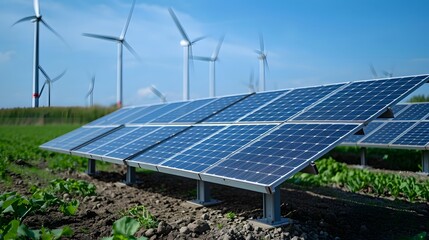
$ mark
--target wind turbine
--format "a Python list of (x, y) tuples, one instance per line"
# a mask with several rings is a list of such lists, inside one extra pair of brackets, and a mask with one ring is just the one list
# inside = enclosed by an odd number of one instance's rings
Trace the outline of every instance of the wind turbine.
[(56, 77), (52, 79), (50, 78), (44, 69), (40, 66), (39, 67), (39, 68), (42, 73), (45, 77), (46, 80), (45, 81), (40, 91), (39, 97), (42, 96), (43, 91), (46, 85), (48, 86), (48, 90), (47, 105), (49, 108), (51, 105), (51, 92), (52, 84), (56, 81), (60, 79), (66, 72), (68, 70), (64, 70), (61, 74)]
[(88, 93), (86, 94), (85, 98), (89, 99), (88, 102), (89, 106), (92, 107), (93, 105), (93, 94), (95, 83), (95, 75), (93, 75), (91, 79), (91, 81)]
[[(385, 70), (382, 71), (384, 76), (387, 77), (391, 77), (389, 78), (393, 77), (393, 67), (392, 67), (390, 72), (389, 72)], [(368, 65), (370, 66), (370, 69), (372, 74), (374, 78), (378, 78), (378, 75), (373, 65), (373, 64)]]
[(201, 37), (197, 38), (192, 41), (190, 40), (181, 24), (176, 15), (172, 9), (173, 8), (169, 8), (169, 12), (171, 16), (183, 38), (180, 42), (180, 45), (183, 46), (184, 50), (184, 54), (183, 75), (183, 100), (189, 100), (190, 97), (189, 92), (189, 63), (190, 55), (192, 60), (192, 45), (206, 37)]
[(193, 58), (197, 60), (209, 62), (209, 96), (211, 97), (215, 97), (215, 64), (218, 59), (218, 55), (224, 39), (224, 36), (222, 36), (219, 40), (218, 44), (216, 48), (213, 52), (211, 56), (212, 57), (206, 57), (196, 56)]
[(83, 33), (83, 36), (95, 38), (104, 40), (113, 41), (117, 43), (118, 48), (117, 71), (117, 106), (118, 108), (122, 107), (123, 103), (123, 84), (122, 80), (123, 50), (123, 45), (138, 59), (140, 59), (138, 55), (132, 47), (128, 43), (125, 39), (125, 36), (130, 22), (135, 4), (135, 0), (133, 0), (132, 6), (130, 11), (125, 25), (119, 37), (102, 35), (89, 33)]
[(42, 19), (42, 15), (40, 13), (40, 9), (38, 0), (34, 0), (33, 3), (35, 14), (34, 16), (25, 17), (15, 22), (12, 26), (22, 22), (29, 21), (35, 23), (34, 36), (34, 45), (33, 68), (33, 86), (32, 103), (32, 107), (37, 108), (39, 105), (39, 98), (40, 96), (39, 89), (39, 36), (40, 22), (49, 30), (55, 35), (60, 38), (64, 42), (66, 41), (51, 27)]
[(252, 69), (249, 77), (249, 81), (248, 86), (247, 84), (250, 93), (254, 93), (255, 91), (254, 75), (254, 73)]
[(159, 91), (154, 85), (151, 85), (149, 89), (150, 89), (150, 91), (160, 98), (160, 99), (162, 103), (166, 103), (167, 102), (166, 97), (166, 96)]
[(267, 58), (266, 60), (267, 54), (264, 49), (264, 42), (262, 34), (259, 35), (260, 45), (260, 49), (254, 51), (258, 54), (259, 64), (259, 75), (260, 73), (259, 80), (259, 91), (265, 91), (265, 67), (269, 68), (268, 65)]

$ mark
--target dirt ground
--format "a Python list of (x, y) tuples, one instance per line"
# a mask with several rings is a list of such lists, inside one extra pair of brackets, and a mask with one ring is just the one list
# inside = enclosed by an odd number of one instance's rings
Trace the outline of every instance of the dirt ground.
[[(281, 228), (266, 230), (250, 226), (248, 220), (262, 216), (262, 194), (213, 184), (212, 197), (224, 201), (219, 205), (205, 208), (195, 208), (185, 203), (195, 194), (196, 182), (192, 180), (159, 173), (137, 173), (139, 184), (128, 186), (122, 183), (125, 175), (125, 167), (115, 165), (115, 172), (99, 172), (98, 176), (90, 177), (83, 173), (73, 172), (59, 173), (60, 177), (67, 178), (84, 179), (96, 185), (98, 196), (81, 198), (78, 212), (76, 216), (65, 217), (55, 211), (49, 211), (42, 215), (30, 217), (24, 221), (30, 228), (48, 227), (52, 229), (68, 225), (76, 232), (71, 239), (99, 239), (103, 237), (110, 236), (113, 222), (121, 217), (120, 212), (136, 205), (144, 205), (160, 221), (164, 222), (168, 227), (149, 230), (143, 229), (137, 233), (152, 239), (407, 239), (423, 232), (429, 233), (429, 203), (410, 203), (403, 201), (377, 198), (369, 195), (356, 194), (333, 188), (296, 186), (291, 184), (286, 184), (281, 188), (282, 216), (292, 219), (292, 223)], [(10, 188), (0, 183), (3, 192), (12, 190), (27, 194), (30, 185), (37, 184), (37, 179), (23, 179), (18, 175), (11, 176), (14, 183)], [(185, 231), (194, 222), (206, 224), (210, 227), (199, 231)], [(233, 211), (237, 216), (234, 220), (226, 219), (225, 214)]]

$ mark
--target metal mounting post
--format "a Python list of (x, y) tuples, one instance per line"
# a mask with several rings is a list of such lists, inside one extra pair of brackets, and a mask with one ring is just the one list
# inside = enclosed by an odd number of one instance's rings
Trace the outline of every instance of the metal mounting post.
[(422, 172), (427, 175), (429, 175), (429, 150), (423, 150), (422, 153)]
[(196, 205), (203, 206), (210, 206), (215, 205), (221, 203), (221, 201), (214, 199), (211, 198), (211, 187), (209, 183), (201, 180), (197, 180), (197, 197), (195, 200), (189, 201), (188, 202)]
[(87, 169), (86, 173), (91, 176), (96, 175), (96, 161), (93, 159), (88, 159)]
[(127, 166), (126, 179), (125, 183), (128, 185), (130, 185), (136, 183), (136, 171), (135, 167)]
[(367, 152), (365, 147), (363, 147), (360, 149), (360, 153), (361, 167), (363, 168), (367, 167), (367, 165), (366, 152)]
[(286, 218), (282, 218), (281, 215), (281, 209), (280, 205), (281, 201), (281, 196), (280, 189), (278, 186), (273, 193), (269, 194), (263, 194), (263, 216), (261, 219), (253, 220), (251, 222), (256, 225), (260, 226), (264, 228), (271, 228), (280, 226), (285, 225), (290, 223), (290, 220)]

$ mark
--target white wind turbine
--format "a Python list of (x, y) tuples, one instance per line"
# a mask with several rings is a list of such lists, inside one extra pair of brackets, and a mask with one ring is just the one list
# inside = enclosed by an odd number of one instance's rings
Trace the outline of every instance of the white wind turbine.
[(52, 84), (58, 80), (65, 74), (67, 70), (64, 70), (61, 74), (56, 77), (52, 79), (50, 78), (44, 69), (40, 66), (39, 67), (40, 71), (41, 71), (45, 78), (45, 81), (40, 91), (39, 97), (42, 96), (43, 91), (46, 85), (48, 86), (48, 90), (47, 105), (49, 108), (51, 105), (51, 98)]
[(138, 55), (132, 47), (128, 43), (125, 39), (125, 36), (130, 22), (135, 4), (135, 0), (133, 0), (132, 6), (130, 11), (125, 25), (119, 37), (110, 36), (88, 33), (83, 33), (84, 36), (89, 37), (105, 40), (117, 42), (118, 49), (117, 70), (117, 106), (118, 108), (122, 107), (123, 103), (123, 84), (122, 75), (123, 57), (123, 45), (138, 59), (140, 59)]
[(158, 97), (159, 97), (162, 103), (166, 103), (167, 102), (166, 97), (166, 96), (159, 91), (154, 85), (151, 85), (149, 89), (150, 89), (150, 91), (156, 95)]
[(262, 34), (261, 33), (259, 37), (260, 43), (260, 49), (254, 51), (258, 54), (259, 64), (259, 75), (260, 73), (259, 80), (259, 91), (265, 91), (265, 67), (269, 68), (268, 65), (267, 59), (267, 54), (265, 51), (264, 46), (264, 42)]
[(19, 20), (12, 25), (13, 26), (17, 24), (22, 22), (29, 21), (35, 23), (34, 38), (34, 45), (33, 68), (33, 86), (32, 103), (32, 107), (38, 108), (39, 104), (39, 98), (40, 96), (39, 89), (39, 36), (40, 22), (48, 29), (54, 34), (58, 37), (64, 42), (65, 42), (63, 38), (51, 27), (42, 19), (42, 15), (40, 13), (40, 9), (38, 0), (34, 0), (33, 3), (35, 14), (34, 16), (25, 17)]
[(209, 96), (211, 97), (215, 97), (215, 64), (218, 59), (218, 55), (224, 39), (224, 36), (222, 36), (219, 40), (218, 44), (216, 48), (213, 52), (211, 56), (212, 57), (206, 57), (196, 56), (193, 58), (197, 60), (209, 62)]
[(184, 50), (184, 54), (183, 75), (183, 100), (189, 100), (190, 97), (189, 92), (189, 61), (190, 57), (192, 60), (192, 45), (199, 41), (203, 39), (205, 37), (201, 37), (194, 39), (192, 42), (187, 35), (174, 12), (170, 7), (169, 10), (170, 14), (183, 38), (180, 42), (180, 45), (183, 46)]
[(95, 85), (95, 75), (93, 75), (91, 79), (91, 81), (88, 93), (85, 96), (86, 99), (88, 99), (88, 104), (91, 108), (93, 105), (93, 93)]

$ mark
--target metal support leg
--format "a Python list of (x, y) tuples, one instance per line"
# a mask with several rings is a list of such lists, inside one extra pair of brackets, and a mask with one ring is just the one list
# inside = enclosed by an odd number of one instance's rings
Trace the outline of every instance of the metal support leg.
[(429, 175), (429, 150), (426, 150), (422, 151), (422, 172), (427, 175)]
[(136, 183), (136, 171), (135, 167), (127, 166), (126, 178), (126, 182), (124, 182), (128, 185), (130, 185)]
[(87, 169), (86, 173), (91, 176), (96, 174), (96, 161), (93, 159), (88, 159)]
[(363, 167), (363, 168), (367, 166), (366, 153), (367, 152), (365, 147), (362, 147), (360, 150), (360, 157), (361, 163), (361, 167)]
[(209, 206), (219, 204), (221, 201), (214, 199), (211, 198), (211, 190), (210, 183), (199, 180), (197, 180), (197, 199), (188, 202), (200, 206)]
[(273, 194), (263, 194), (263, 216), (261, 219), (250, 221), (255, 225), (260, 226), (264, 228), (271, 228), (280, 226), (285, 225), (290, 223), (289, 219), (281, 217), (281, 207), (280, 209), (281, 201), (280, 194), (280, 189), (278, 186)]

